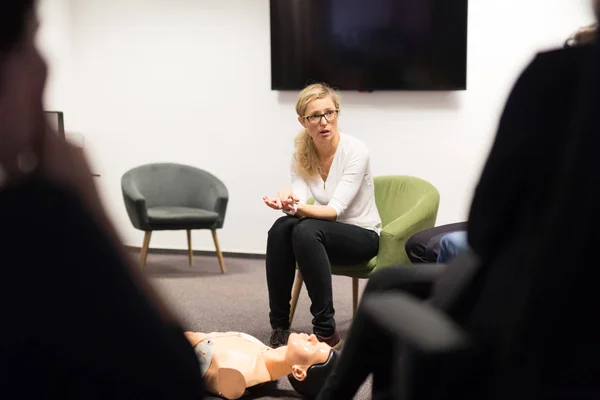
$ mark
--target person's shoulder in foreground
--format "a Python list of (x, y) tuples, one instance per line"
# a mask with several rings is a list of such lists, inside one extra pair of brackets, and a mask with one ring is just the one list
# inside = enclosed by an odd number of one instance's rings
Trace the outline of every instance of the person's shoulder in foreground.
[(592, 42), (569, 47), (565, 47), (553, 48), (537, 52), (535, 58), (543, 60), (571, 59), (574, 57), (579, 57), (590, 53), (588, 52), (593, 51), (594, 43)]
[[(564, 48), (551, 49), (538, 52), (523, 73), (525, 74), (531, 70), (535, 70), (536, 73), (542, 73), (546, 84), (559, 84), (566, 79), (567, 80), (578, 78), (577, 69), (582, 67), (584, 61), (592, 55), (593, 44), (585, 44), (577, 46)], [(554, 74), (567, 74), (568, 75), (558, 76)]]
[[(557, 120), (562, 120), (567, 117), (568, 111), (573, 106), (572, 99), (577, 96), (580, 80), (590, 58), (593, 54), (593, 46), (589, 44), (576, 46), (576, 47), (552, 49), (537, 53), (533, 59), (521, 74), (515, 86), (511, 97), (516, 101), (530, 101), (529, 97), (536, 97), (537, 110), (541, 110), (543, 106), (547, 106), (547, 111), (554, 110), (554, 115), (548, 117)], [(539, 132), (531, 131), (532, 137), (544, 134)], [(526, 107), (531, 107), (531, 104), (522, 104)], [(530, 120), (530, 124), (536, 120)]]
[(533, 218), (540, 207), (530, 208), (524, 201), (525, 193), (545, 193), (553, 170), (557, 167), (556, 157), (560, 157), (566, 138), (565, 127), (577, 105), (582, 73), (593, 54), (593, 46), (582, 45), (575, 47), (544, 51), (535, 55), (516, 80), (505, 103), (493, 144), (476, 187), (470, 209), (468, 235), (470, 244), (480, 257), (492, 256), (508, 236), (524, 218)]

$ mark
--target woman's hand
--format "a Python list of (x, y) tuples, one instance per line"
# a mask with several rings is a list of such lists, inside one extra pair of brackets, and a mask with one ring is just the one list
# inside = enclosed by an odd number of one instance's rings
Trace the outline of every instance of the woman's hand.
[(291, 191), (292, 190), (287, 188), (282, 190), (273, 198), (269, 198), (268, 196), (264, 196), (263, 200), (267, 206), (276, 210), (281, 210), (287, 212), (292, 212), (295, 208), (295, 204), (299, 202), (299, 198)]
[(294, 197), (289, 197), (285, 200), (281, 202), (282, 206), (281, 208), (283, 212), (294, 213), (296, 212), (298, 202), (296, 201)]
[(268, 206), (273, 209), (277, 210), (281, 210), (281, 204), (276, 200), (278, 200), (277, 197), (276, 197), (272, 199), (267, 196), (263, 196), (263, 200), (267, 206)]
[(295, 204), (299, 203), (299, 198), (294, 194), (290, 188), (286, 188), (282, 190), (277, 194), (278, 203), (283, 211), (290, 212), (295, 210)]

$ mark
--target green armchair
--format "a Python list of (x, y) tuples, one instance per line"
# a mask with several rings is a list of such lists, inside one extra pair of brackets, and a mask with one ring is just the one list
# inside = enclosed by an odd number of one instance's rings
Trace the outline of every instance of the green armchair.
[[(433, 227), (436, 221), (440, 197), (438, 190), (430, 183), (420, 178), (409, 176), (379, 176), (374, 178), (375, 201), (382, 221), (382, 230), (380, 235), (379, 250), (378, 254), (366, 263), (351, 265), (332, 265), (332, 274), (351, 277), (353, 285), (353, 312), (356, 312), (358, 304), (358, 287), (359, 279), (365, 279), (378, 269), (390, 266), (410, 263), (405, 247), (406, 241), (415, 233)], [(290, 314), (290, 324), (292, 323), (297, 303), (303, 284), (303, 277), (298, 269), (292, 294)]]

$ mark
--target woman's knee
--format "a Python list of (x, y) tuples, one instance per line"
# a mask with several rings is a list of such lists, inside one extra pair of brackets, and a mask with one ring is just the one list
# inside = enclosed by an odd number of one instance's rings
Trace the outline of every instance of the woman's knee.
[(295, 217), (285, 215), (277, 219), (273, 224), (269, 230), (268, 233), (269, 236), (274, 235), (281, 236), (279, 235), (290, 234), (295, 226), (299, 220)]
[(320, 221), (313, 219), (301, 219), (294, 227), (292, 233), (292, 241), (295, 246), (305, 244), (310, 242), (314, 242), (318, 237), (318, 233), (320, 232)]

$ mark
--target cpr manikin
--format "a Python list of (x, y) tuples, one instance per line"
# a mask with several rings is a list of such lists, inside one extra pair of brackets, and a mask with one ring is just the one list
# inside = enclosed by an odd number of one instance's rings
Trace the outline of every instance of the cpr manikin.
[(186, 332), (185, 335), (193, 347), (200, 362), (202, 375), (208, 391), (228, 399), (237, 399), (244, 395), (246, 389), (287, 375), (294, 389), (304, 396), (311, 398), (315, 397), (337, 359), (337, 352), (325, 343), (319, 342), (315, 335), (292, 333), (289, 337), (287, 346), (282, 346), (276, 349), (267, 346), (252, 336), (237, 332), (218, 332), (208, 333)]

